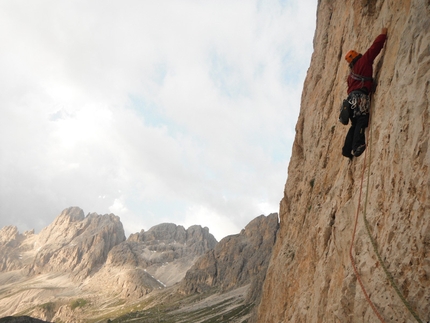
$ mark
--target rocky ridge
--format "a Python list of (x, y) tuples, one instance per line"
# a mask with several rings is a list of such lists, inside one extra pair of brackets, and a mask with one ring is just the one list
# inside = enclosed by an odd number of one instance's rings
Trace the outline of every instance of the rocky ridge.
[[(263, 297), (258, 313), (258, 322), (377, 322), (378, 318), (364, 296), (352, 267), (349, 253), (361, 188), (363, 194), (352, 255), (363, 284), (376, 308), (386, 322), (412, 322), (416, 320), (392, 287), (373, 248), (362, 215), (365, 201), (371, 236), (375, 239), (378, 251), (402, 294), (422, 322), (430, 321), (430, 179), (429, 175), (430, 153), (429, 147), (430, 71), (430, 2), (423, 0), (399, 1), (384, 0), (374, 1), (318, 1), (316, 32), (314, 38), (314, 51), (303, 89), (300, 114), (296, 127), (296, 135), (282, 202), (280, 208), (280, 227), (263, 290)], [(351, 162), (340, 155), (347, 128), (337, 121), (341, 101), (346, 97), (346, 78), (349, 70), (343, 57), (348, 50), (366, 51), (383, 27), (388, 27), (388, 39), (384, 49), (374, 64), (377, 88), (372, 101), (371, 125), (367, 135), (369, 144), (366, 155), (355, 159)], [(361, 182), (363, 167), (370, 175)]]
[(147, 322), (157, 322), (162, 318), (167, 322), (203, 322), (208, 319), (235, 322), (245, 322), (252, 317), (257, 303), (278, 229), (278, 215), (260, 216), (249, 223), (239, 234), (227, 237), (218, 243), (206, 227), (192, 226), (187, 229), (171, 223), (164, 223), (131, 235), (126, 240), (120, 219), (114, 215), (84, 214), (80, 208), (74, 207), (64, 210), (52, 223), (38, 234), (29, 231), (21, 235), (15, 227), (6, 227), (0, 230), (1, 261), (0, 282), (0, 312), (4, 315), (27, 315), (47, 321), (76, 322), (111, 320), (125, 322), (139, 318)]
[(151, 292), (152, 290), (169, 287), (180, 281), (185, 275), (186, 271), (192, 266), (199, 256), (203, 255), (207, 251), (213, 249), (217, 243), (216, 239), (209, 232), (208, 228), (195, 225), (187, 228), (170, 223), (164, 223), (155, 226), (148, 230), (133, 234), (125, 241), (112, 248), (106, 260), (106, 265), (94, 278), (91, 283), (95, 288), (101, 282), (114, 277), (113, 291), (120, 293), (122, 297), (133, 297), (138, 298)]
[(72, 207), (65, 210), (59, 215), (51, 225), (41, 231), (36, 242), (37, 252), (32, 265), (29, 269), (30, 273), (34, 274), (38, 274), (50, 272), (65, 272), (70, 273), (73, 279), (82, 280), (105, 263), (108, 255), (112, 248), (125, 240), (124, 230), (119, 218), (113, 214), (105, 215), (100, 215), (93, 213), (85, 217), (83, 210), (76, 207)]
[(34, 235), (34, 231), (29, 231), (22, 234), (19, 233), (17, 227), (13, 226), (6, 226), (0, 230), (0, 272), (5, 272), (13, 270), (18, 269), (24, 266), (25, 262), (23, 258), (21, 253), (26, 251), (28, 249), (32, 249), (27, 245), (23, 245), (23, 241), (30, 238)]
[(60, 320), (64, 322), (72, 322), (79, 321), (77, 317), (85, 318), (85, 313), (79, 313), (79, 308), (90, 303), (94, 305), (100, 303), (100, 299), (115, 301), (122, 299), (132, 300), (148, 294), (155, 290), (161, 290), (180, 281), (198, 257), (214, 247), (217, 242), (206, 227), (194, 226), (187, 229), (173, 224), (161, 224), (150, 229), (131, 235), (126, 241), (122, 224), (117, 216), (92, 213), (85, 216), (81, 208), (71, 207), (63, 211), (52, 223), (38, 234), (31, 232), (20, 234), (15, 226), (3, 227), (0, 232), (0, 311), (3, 315), (30, 314), (44, 320)]
[(186, 275), (179, 288), (180, 292), (187, 295), (195, 293), (201, 293), (215, 287), (219, 288), (223, 292), (249, 284), (252, 286), (248, 293), (247, 301), (255, 302), (258, 297), (262, 284), (264, 280), (272, 248), (275, 242), (279, 224), (278, 223), (278, 214), (270, 214), (268, 217), (260, 216), (251, 221), (239, 234), (229, 236), (224, 238), (218, 243), (214, 249), (208, 252), (195, 263), (191, 269), (187, 271)]
[[(279, 226), (277, 213), (267, 216), (260, 216), (251, 221), (240, 233), (223, 238), (216, 246), (197, 259), (195, 263), (187, 272), (182, 281), (171, 290), (157, 295), (157, 299), (154, 306), (150, 306), (148, 310), (133, 312), (117, 318), (114, 322), (123, 322), (139, 320), (146, 322), (156, 322), (160, 321), (177, 323), (184, 322), (250, 322), (255, 316), (255, 305), (259, 303), (263, 284), (271, 255), (271, 251), (275, 242)], [(153, 316), (154, 308), (159, 311), (160, 302), (165, 308), (160, 317)]]

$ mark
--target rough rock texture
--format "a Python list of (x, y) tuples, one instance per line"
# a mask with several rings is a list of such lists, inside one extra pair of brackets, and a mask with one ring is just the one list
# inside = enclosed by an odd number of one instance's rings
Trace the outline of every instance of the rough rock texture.
[(145, 232), (142, 231), (137, 237), (137, 241), (144, 250), (140, 257), (139, 261), (145, 263), (149, 266), (156, 264), (164, 264), (186, 256), (194, 257), (199, 256), (214, 248), (217, 242), (213, 235), (209, 233), (208, 227), (203, 228), (197, 225), (189, 227), (186, 231), (182, 226), (166, 223), (158, 225)]
[[(119, 218), (113, 215), (100, 215), (93, 213), (85, 217), (82, 210), (76, 207), (65, 209), (52, 224), (37, 234), (32, 231), (20, 234), (16, 227), (9, 226), (0, 230), (0, 313), (4, 315), (29, 314), (47, 320), (52, 320), (56, 310), (56, 303), (67, 302), (67, 298), (83, 294), (83, 287), (89, 283), (84, 281), (90, 279), (105, 263), (109, 252), (112, 248), (125, 240), (124, 231)], [(108, 284), (110, 280), (106, 280), (103, 284)]]
[[(196, 256), (204, 254), (207, 251), (214, 248), (217, 242), (213, 235), (209, 233), (208, 227), (203, 228), (197, 225), (192, 226), (185, 230), (185, 228), (171, 223), (165, 223), (153, 227), (146, 232), (142, 230), (140, 233), (132, 235), (127, 241), (130, 245), (134, 244), (139, 245), (145, 249), (145, 255), (138, 260), (142, 262), (146, 262), (146, 265), (150, 265), (153, 263), (165, 263), (181, 257), (184, 255), (192, 255)], [(151, 253), (155, 253), (152, 257)]]
[(256, 301), (259, 296), (262, 284), (264, 280), (272, 249), (275, 242), (278, 229), (278, 214), (272, 214), (266, 217), (262, 215), (250, 222), (240, 234), (228, 236), (220, 241), (213, 250), (209, 252), (198, 260), (194, 266), (188, 271), (180, 286), (179, 291), (185, 294), (190, 294), (203, 292), (217, 286), (221, 291), (228, 291), (248, 284), (252, 284), (247, 297), (249, 302)]
[[(381, 256), (398, 287), (424, 323), (430, 320), (430, 206), (429, 173), (430, 153), (429, 149), (430, 49), (430, 2), (426, 0), (397, 1), (389, 0), (321, 0), (318, 4), (314, 51), (302, 94), (301, 110), (296, 128), (296, 135), (283, 198), (280, 208), (280, 229), (267, 274), (258, 315), (258, 322), (377, 322), (377, 318), (366, 300), (351, 266), (349, 251), (359, 199), (362, 169), (366, 159), (366, 170), (370, 172), (369, 183), (364, 175), (362, 208), (366, 198), (366, 189), (368, 184), (367, 218)], [(337, 121), (341, 100), (346, 96), (347, 65), (343, 58), (349, 48), (364, 52), (384, 26), (388, 27), (388, 40), (382, 53), (374, 64), (378, 86), (373, 99), (370, 131), (372, 140), (366, 155), (351, 162), (341, 156), (341, 149), (347, 128)], [(411, 322), (415, 321), (390, 284), (373, 249), (360, 211), (353, 251), (353, 255), (365, 289), (386, 322)]]
[(40, 248), (29, 271), (36, 274), (47, 272), (71, 272), (76, 280), (81, 280), (87, 277), (92, 271), (105, 263), (108, 253), (112, 248), (125, 240), (124, 230), (119, 218), (112, 214), (106, 215), (90, 214), (86, 217), (81, 209), (76, 207), (72, 207), (63, 211), (50, 226), (42, 230), (38, 236), (38, 244)]
[(153, 290), (170, 286), (180, 281), (195, 262), (199, 256), (214, 248), (217, 242), (213, 235), (209, 233), (209, 229), (197, 225), (186, 228), (170, 223), (164, 223), (153, 227), (147, 231), (143, 230), (139, 233), (132, 234), (126, 241), (114, 247), (110, 252), (107, 259), (105, 269), (111, 277), (113, 272), (117, 272), (114, 281), (124, 297), (140, 297), (147, 294)]
[(27, 232), (23, 235), (19, 234), (17, 227), (13, 226), (6, 226), (0, 230), (0, 272), (5, 272), (17, 269), (23, 267), (22, 256), (20, 253), (23, 249), (20, 246), (27, 236), (31, 235), (35, 232)]
[(129, 239), (125, 240), (123, 227), (118, 216), (111, 214), (107, 215), (89, 214), (85, 216), (83, 210), (77, 207), (70, 207), (62, 212), (52, 223), (38, 234), (31, 232), (20, 234), (17, 228), (12, 226), (5, 227), (0, 230), (0, 315), (26, 314), (48, 321), (75, 322), (88, 320), (88, 311), (97, 313), (99, 304), (114, 304), (125, 300), (132, 302), (156, 290), (163, 289), (181, 280), (200, 255), (214, 248), (217, 242), (208, 229), (200, 226), (192, 226), (188, 229), (174, 224), (161, 224), (145, 231), (131, 235)]

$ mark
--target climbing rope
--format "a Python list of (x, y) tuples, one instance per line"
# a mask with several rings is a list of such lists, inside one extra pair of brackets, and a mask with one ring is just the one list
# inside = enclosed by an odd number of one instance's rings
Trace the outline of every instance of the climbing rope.
[[(363, 211), (363, 218), (365, 225), (366, 230), (370, 239), (374, 251), (387, 277), (397, 294), (411, 314), (415, 318), (417, 322), (422, 323), (421, 319), (419, 317), (413, 309), (409, 303), (403, 295), (394, 280), (393, 276), (388, 270), (378, 250), (376, 241), (373, 237), (370, 230), (370, 226), (367, 217), (367, 207), (369, 188), (370, 168), (367, 173), (367, 181), (365, 201)], [(371, 147), (372, 141), (372, 130), (369, 126), (369, 147)], [(371, 149), (369, 152), (369, 167), (371, 162)]]
[[(359, 195), (358, 204), (355, 217), (355, 221), (353, 233), (351, 241), (349, 254), (352, 266), (355, 273), (357, 279), (364, 294), (367, 301), (371, 307), (375, 314), (382, 323), (386, 323), (383, 318), (370, 298), (365, 288), (360, 275), (354, 261), (353, 252), (353, 248), (355, 237), (357, 227), (358, 219), (360, 208), (362, 193), (363, 183), (366, 166), (366, 162), (367, 148), (364, 153), (364, 159), (361, 178)], [(370, 128), (370, 114), (369, 112), (369, 130)], [(367, 195), (368, 189), (366, 193), (366, 199)], [(370, 100), (370, 95), (369, 98)]]
[[(359, 199), (356, 213), (354, 229), (350, 247), (350, 258), (355, 274), (363, 292), (369, 304), (376, 315), (381, 322), (385, 322), (383, 318), (370, 298), (366, 291), (363, 283), (356, 267), (352, 252), (356, 231), (361, 201), (362, 191), (363, 186), (364, 174), (366, 167), (366, 160), (367, 150), (369, 150), (369, 168), (371, 163), (372, 130), (371, 125), (371, 115), (369, 112), (369, 149), (366, 149), (364, 153), (364, 159), (360, 187)], [(387, 277), (397, 294), (413, 317), (420, 323), (423, 323), (401, 292), (394, 280), (394, 278), (388, 270), (378, 251), (377, 244), (371, 233), (369, 223), (367, 219), (367, 207), (369, 190), (370, 174), (370, 169), (368, 169), (367, 176), (366, 192), (363, 210), (363, 218), (368, 235), (375, 253)]]

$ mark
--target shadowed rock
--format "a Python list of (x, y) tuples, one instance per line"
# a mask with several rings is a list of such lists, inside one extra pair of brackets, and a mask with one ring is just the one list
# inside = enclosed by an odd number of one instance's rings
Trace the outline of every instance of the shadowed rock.
[(27, 316), (21, 316), (17, 317), (7, 316), (9, 317), (0, 318), (0, 323), (45, 323), (48, 321), (45, 321), (34, 318)]
[(244, 285), (251, 284), (250, 290), (248, 293), (248, 301), (255, 301), (258, 297), (264, 279), (279, 225), (277, 214), (272, 214), (268, 216), (260, 216), (250, 222), (240, 234), (228, 236), (220, 241), (215, 248), (199, 259), (196, 263), (187, 273), (181, 284), (179, 291), (186, 294), (200, 293), (215, 287), (219, 288), (223, 291), (227, 291)]

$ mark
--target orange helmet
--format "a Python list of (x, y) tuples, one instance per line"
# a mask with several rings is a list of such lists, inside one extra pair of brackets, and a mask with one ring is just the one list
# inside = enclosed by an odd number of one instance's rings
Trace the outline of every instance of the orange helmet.
[(345, 59), (348, 63), (350, 63), (360, 54), (354, 50), (351, 50), (346, 54)]

